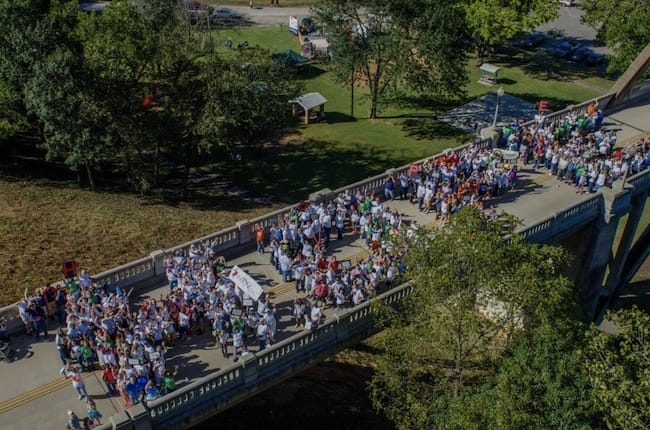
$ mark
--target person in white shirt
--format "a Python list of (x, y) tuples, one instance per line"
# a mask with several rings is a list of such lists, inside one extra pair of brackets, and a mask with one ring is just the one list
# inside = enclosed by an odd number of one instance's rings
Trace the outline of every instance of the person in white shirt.
[(269, 330), (265, 318), (260, 319), (256, 332), (259, 344), (259, 351), (263, 351), (266, 347), (268, 334)]

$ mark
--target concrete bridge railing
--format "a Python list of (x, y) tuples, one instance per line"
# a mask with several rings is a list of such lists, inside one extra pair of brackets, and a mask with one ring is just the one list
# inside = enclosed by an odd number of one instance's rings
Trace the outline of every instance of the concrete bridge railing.
[[(168, 395), (148, 404), (148, 420), (151, 427), (158, 429), (186, 428), (194, 422), (200, 421), (207, 408), (212, 415), (252, 395), (267, 383), (292, 373), (297, 369), (310, 365), (315, 360), (328, 355), (345, 345), (349, 341), (368, 336), (374, 329), (374, 305), (377, 301), (388, 305), (396, 302), (412, 294), (413, 288), (410, 284), (406, 283), (382, 294), (373, 299), (354, 308), (341, 312), (313, 331), (306, 331), (276, 344), (259, 353), (251, 354), (232, 366), (198, 380)], [(127, 423), (115, 423), (121, 428), (130, 421), (144, 420), (139, 407), (128, 411)]]

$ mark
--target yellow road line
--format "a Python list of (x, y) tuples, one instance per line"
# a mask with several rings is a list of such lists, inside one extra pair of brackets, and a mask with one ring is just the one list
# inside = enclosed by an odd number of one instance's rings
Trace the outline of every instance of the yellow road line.
[[(62, 389), (66, 386), (71, 386), (71, 382), (63, 377), (60, 378), (25, 392), (19, 395), (0, 403), (0, 415), (1, 415), (47, 395), (51, 394)], [(90, 373), (83, 375), (83, 379), (90, 377), (99, 372), (95, 371)]]

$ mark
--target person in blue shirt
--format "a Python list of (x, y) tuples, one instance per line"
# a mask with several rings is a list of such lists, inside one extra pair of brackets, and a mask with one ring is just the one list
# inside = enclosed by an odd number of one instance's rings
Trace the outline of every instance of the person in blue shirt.
[(160, 392), (159, 390), (153, 382), (154, 381), (149, 381), (146, 386), (145, 389), (145, 400), (148, 402), (153, 401), (159, 398), (160, 396)]
[(129, 400), (130, 406), (137, 404), (140, 400), (140, 389), (137, 380), (135, 376), (131, 376), (125, 387)]

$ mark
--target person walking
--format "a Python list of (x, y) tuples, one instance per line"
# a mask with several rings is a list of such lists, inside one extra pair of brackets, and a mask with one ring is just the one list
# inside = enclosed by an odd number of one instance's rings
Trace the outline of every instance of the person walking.
[(219, 330), (217, 335), (221, 350), (224, 358), (228, 358), (229, 357), (228, 350), (228, 345), (229, 333), (224, 330)]
[(257, 327), (256, 331), (259, 344), (259, 351), (263, 351), (266, 347), (268, 335), (269, 330), (265, 319), (261, 318)]
[(81, 430), (81, 426), (80, 421), (78, 417), (73, 410), (68, 410), (67, 415), (68, 413), (68, 423), (67, 423), (70, 429), (77, 430)]
[(86, 403), (87, 407), (87, 414), (90, 419), (93, 423), (97, 425), (101, 425), (101, 422), (102, 414), (97, 410), (96, 405), (94, 401), (90, 399), (88, 399)]
[(66, 379), (71, 379), (73, 388), (74, 388), (78, 395), (79, 400), (81, 400), (88, 397), (84, 381), (82, 379), (81, 372), (78, 367), (72, 367), (70, 364), (67, 369), (65, 367), (61, 369), (61, 373), (63, 374)]
[[(265, 228), (258, 224), (255, 230), (256, 234), (257, 253), (262, 256), (264, 253), (264, 238), (265, 234), (264, 229)], [(253, 5), (252, 0), (250, 2), (250, 6), (252, 9)]]

